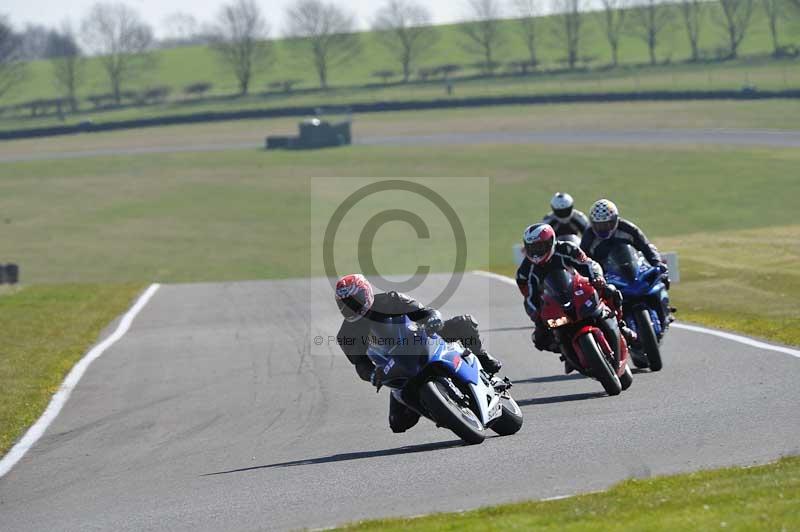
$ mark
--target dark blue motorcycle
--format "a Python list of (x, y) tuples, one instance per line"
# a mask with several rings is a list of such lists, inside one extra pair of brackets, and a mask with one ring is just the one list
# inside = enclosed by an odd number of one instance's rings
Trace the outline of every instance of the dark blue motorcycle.
[(621, 244), (613, 247), (603, 265), (607, 282), (616, 286), (623, 294), (623, 317), (629, 328), (635, 331), (639, 338), (638, 344), (631, 346), (632, 359), (637, 368), (649, 367), (651, 371), (659, 371), (663, 367), (660, 349), (660, 343), (668, 327), (667, 316), (669, 301), (667, 289), (662, 272), (659, 268), (651, 266), (642, 255), (629, 245)]
[(476, 356), (458, 342), (450, 343), (404, 316), (397, 316), (388, 322), (373, 325), (367, 355), (376, 366), (375, 382), (378, 387), (388, 386), (396, 399), (419, 414), (452, 431), (468, 444), (476, 444), (484, 441), (486, 428), (502, 435), (514, 434), (521, 428), (523, 420), (521, 410), (509, 393), (510, 381), (489, 375), (484, 372)]

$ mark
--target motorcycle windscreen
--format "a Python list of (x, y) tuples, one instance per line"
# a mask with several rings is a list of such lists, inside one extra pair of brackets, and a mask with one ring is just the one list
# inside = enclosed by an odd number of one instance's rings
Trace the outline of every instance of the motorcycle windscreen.
[(620, 243), (613, 246), (603, 266), (606, 272), (616, 274), (629, 283), (636, 280), (640, 268), (638, 257), (636, 251), (628, 244)]
[(567, 269), (559, 269), (551, 272), (545, 277), (544, 284), (544, 295), (548, 297), (554, 303), (560, 306), (562, 311), (567, 315), (572, 317), (574, 313), (572, 306), (573, 284), (574, 280), (572, 271)]
[(417, 325), (405, 316), (391, 317), (385, 322), (372, 322), (367, 340), (368, 344), (367, 355), (375, 365), (376, 369), (383, 372), (385, 383), (398, 379), (406, 379), (416, 376), (419, 372), (423, 364), (427, 361), (429, 348), (427, 338)]

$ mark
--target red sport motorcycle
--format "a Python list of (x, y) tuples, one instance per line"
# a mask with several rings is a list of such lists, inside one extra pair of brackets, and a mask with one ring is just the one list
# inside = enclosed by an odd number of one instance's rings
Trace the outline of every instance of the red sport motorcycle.
[(619, 329), (616, 312), (602, 299), (589, 280), (571, 268), (555, 270), (544, 278), (542, 319), (557, 340), (564, 358), (582, 374), (598, 380), (609, 395), (618, 395), (632, 384), (633, 376), (628, 365), (628, 351), (627, 344)]

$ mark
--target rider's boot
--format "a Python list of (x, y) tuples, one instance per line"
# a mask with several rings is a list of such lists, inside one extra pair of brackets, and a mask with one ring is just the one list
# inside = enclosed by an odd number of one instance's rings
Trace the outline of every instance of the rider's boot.
[(639, 339), (637, 333), (628, 327), (624, 320), (619, 320), (618, 324), (620, 331), (627, 342), (630, 346), (638, 345)]
[(502, 367), (502, 363), (487, 352), (485, 350), (481, 350), (480, 353), (475, 353), (483, 368), (489, 375), (493, 375), (499, 372)]

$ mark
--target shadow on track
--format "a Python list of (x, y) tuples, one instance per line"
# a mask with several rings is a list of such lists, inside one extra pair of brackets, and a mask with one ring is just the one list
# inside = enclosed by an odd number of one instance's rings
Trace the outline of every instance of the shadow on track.
[(506, 332), (524, 330), (532, 331), (534, 326), (532, 325), (519, 326), (505, 327), (482, 329), (480, 330), (481, 334), (485, 333), (498, 332)]
[(606, 392), (592, 392), (590, 393), (582, 393), (557, 396), (533, 398), (522, 400), (518, 400), (517, 402), (519, 406), (537, 405), (559, 403), (563, 402), (578, 401), (606, 397)]
[(513, 384), (532, 383), (544, 383), (565, 381), (585, 379), (586, 377), (578, 373), (573, 373), (569, 375), (561, 374), (539, 377), (534, 377), (526, 379), (518, 379), (512, 380)]
[(371, 451), (350, 452), (315, 458), (248, 467), (212, 473), (204, 474), (200, 476), (211, 476), (252, 471), (271, 468), (288, 467), (346, 461), (356, 460), (368, 458), (425, 452), (455, 447), (464, 446), (464, 442), (460, 440), (451, 440), (449, 441), (407, 446), (395, 448)]

